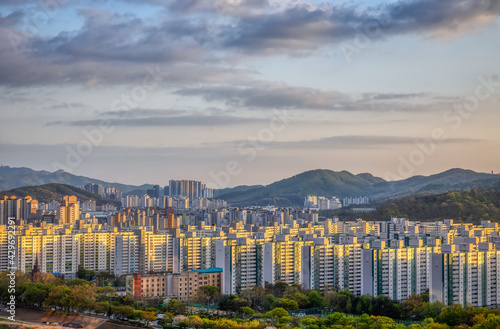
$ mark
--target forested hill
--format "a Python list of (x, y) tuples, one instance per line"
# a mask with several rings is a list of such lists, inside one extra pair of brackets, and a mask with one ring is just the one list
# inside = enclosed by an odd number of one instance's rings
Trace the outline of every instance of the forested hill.
[(392, 217), (400, 217), (409, 218), (410, 220), (431, 221), (447, 219), (452, 219), (459, 221), (478, 223), (482, 220), (488, 220), (500, 222), (500, 185), (497, 185), (489, 189), (475, 189), (459, 192), (451, 191), (443, 194), (415, 197), (411, 196), (402, 198), (397, 200), (389, 200), (376, 205), (377, 210), (366, 213), (354, 213), (352, 209), (340, 209), (335, 211), (323, 212), (322, 215), (333, 216), (338, 216), (344, 219), (349, 219), (362, 218), (366, 220), (388, 220)]
[(6, 191), (0, 192), (0, 196), (4, 195), (21, 197), (30, 196), (40, 202), (49, 202), (53, 200), (62, 200), (63, 197), (67, 195), (75, 195), (80, 201), (94, 200), (98, 206), (105, 204), (112, 204), (116, 206), (120, 205), (119, 201), (104, 198), (98, 194), (92, 193), (70, 185), (60, 184), (52, 183), (54, 184), (48, 184), (37, 186), (29, 186), (17, 188)]

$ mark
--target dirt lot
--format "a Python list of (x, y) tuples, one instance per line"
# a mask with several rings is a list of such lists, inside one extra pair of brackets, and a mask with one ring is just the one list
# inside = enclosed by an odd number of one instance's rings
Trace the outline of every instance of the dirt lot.
[(141, 329), (136, 327), (123, 325), (107, 322), (105, 323), (103, 323), (100, 327), (99, 325), (98, 329), (128, 329), (130, 328)]
[[(72, 322), (77, 323), (81, 325), (86, 329), (94, 329), (106, 322), (106, 319), (103, 319), (86, 316), (70, 315), (56, 315), (33, 310), (21, 309), (16, 309), (16, 320), (18, 320), (41, 324), (46, 321), (53, 322), (57, 322), (61, 325), (68, 322)], [(5, 317), (9, 316), (6, 312), (1, 316)]]

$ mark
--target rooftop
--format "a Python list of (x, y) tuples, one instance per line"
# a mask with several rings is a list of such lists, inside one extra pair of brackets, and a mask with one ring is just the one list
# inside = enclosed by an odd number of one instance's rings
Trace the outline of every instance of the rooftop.
[(223, 270), (222, 268), (214, 267), (215, 268), (203, 269), (196, 269), (192, 271), (196, 271), (201, 274), (204, 273), (219, 273), (223, 272)]

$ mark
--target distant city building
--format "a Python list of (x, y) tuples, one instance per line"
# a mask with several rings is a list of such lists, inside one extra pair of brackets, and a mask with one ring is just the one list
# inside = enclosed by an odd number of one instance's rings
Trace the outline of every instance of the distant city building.
[(342, 206), (347, 207), (354, 204), (355, 205), (369, 204), (369, 198), (365, 196), (363, 197), (359, 196), (361, 197), (349, 197), (343, 198)]
[[(37, 209), (37, 219), (31, 224), (22, 219), (16, 224), (15, 244), (16, 252), (15, 265), (21, 272), (59, 273), (67, 278), (75, 277), (79, 265), (89, 270), (128, 276), (129, 293), (139, 298), (162, 297), (189, 300), (201, 285), (219, 285), (223, 294), (235, 294), (249, 288), (282, 282), (301, 285), (305, 288), (323, 290), (333, 286), (342, 290), (347, 289), (357, 296), (365, 294), (374, 296), (385, 295), (396, 301), (406, 300), (411, 294), (421, 294), (428, 290), (431, 302), (440, 301), (447, 305), (453, 304), (495, 307), (500, 304), (500, 230), (499, 223), (483, 221), (479, 224), (455, 223), (452, 219), (430, 222), (411, 221), (405, 218), (393, 218), (389, 221), (340, 221), (335, 218), (318, 218), (318, 212), (309, 210), (271, 207), (221, 208), (203, 208), (207, 199), (197, 198), (193, 208), (153, 207), (120, 209), (106, 214), (104, 222), (90, 211), (78, 219), (78, 200), (73, 196), (65, 196), (57, 211), (45, 213), (48, 204)], [(21, 213), (22, 202), (3, 197), (3, 214)], [(7, 254), (9, 245), (6, 225), (0, 225), (0, 254)], [(0, 272), (8, 269), (8, 260), (0, 260)], [(153, 203), (167, 199), (146, 197), (142, 198)], [(188, 197), (175, 197), (171, 200), (186, 200)], [(213, 273), (209, 271), (214, 267), (220, 268)]]
[(122, 196), (122, 191), (114, 187), (104, 187), (100, 184), (88, 183), (82, 188), (86, 191), (101, 195), (103, 197), (115, 200), (120, 200)]
[(304, 204), (304, 208), (308, 209), (327, 210), (331, 210), (338, 209), (342, 207), (342, 205), (340, 201), (337, 197), (333, 197), (330, 199), (327, 198), (322, 196), (312, 196), (310, 195), (305, 198)]
[(147, 190), (147, 195), (152, 198), (159, 198), (160, 196), (160, 186), (158, 185), (156, 185), (152, 188)]
[(190, 199), (194, 199), (202, 197), (203, 198), (213, 198), (213, 191), (211, 188), (207, 188), (206, 185), (198, 181), (188, 180), (170, 180), (169, 185), (169, 196), (173, 197), (176, 196), (184, 196)]
[(96, 210), (96, 202), (92, 200), (88, 200), (81, 203), (81, 211), (84, 212), (95, 212)]
[(84, 190), (97, 194), (104, 196), (104, 188), (102, 185), (91, 183), (89, 183), (84, 186)]
[(35, 217), (39, 206), (38, 201), (33, 199), (29, 195), (23, 198), (19, 198), (15, 196), (9, 197), (5, 195), (0, 200), (0, 225), (7, 225), (9, 218), (13, 218), (17, 221), (23, 220), (27, 220), (31, 219)]
[(165, 297), (182, 301), (189, 301), (196, 293), (201, 286), (213, 286), (220, 289), (221, 285), (221, 277), (222, 269), (218, 268), (210, 268), (183, 272), (174, 274), (166, 274), (144, 275), (137, 273), (126, 277), (126, 294), (133, 296), (135, 300), (139, 300), (158, 297)]
[(77, 196), (63, 196), (63, 204), (60, 205), (58, 213), (58, 218), (62, 224), (70, 224), (75, 222), (80, 219), (80, 206), (77, 200)]

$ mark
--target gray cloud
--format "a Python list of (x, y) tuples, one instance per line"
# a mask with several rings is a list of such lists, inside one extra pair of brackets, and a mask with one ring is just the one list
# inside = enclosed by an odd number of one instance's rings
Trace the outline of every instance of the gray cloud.
[(0, 26), (9, 27), (9, 26), (13, 26), (19, 23), (25, 14), (21, 10), (17, 10), (5, 16), (0, 16)]
[(260, 15), (252, 15), (240, 17), (237, 27), (224, 35), (224, 46), (232, 48), (236, 48), (246, 52), (253, 52), (273, 54), (290, 51), (313, 50), (329, 44), (337, 44), (343, 41), (351, 41), (360, 34), (365, 37), (374, 40), (394, 35), (419, 33), (428, 33), (435, 35), (450, 33), (459, 33), (462, 28), (489, 23), (484, 17), (497, 17), (500, 13), (500, 5), (498, 1), (482, 0), (412, 0), (393, 2), (386, 5), (360, 10), (354, 6), (314, 6), (307, 3), (302, 3), (281, 11)]
[(130, 110), (108, 111), (102, 113), (103, 116), (119, 117), (124, 118), (148, 117), (150, 116), (154, 117), (173, 116), (187, 113), (185, 110), (169, 109), (132, 109)]
[[(399, 145), (409, 145), (418, 142), (428, 141), (426, 138), (406, 136), (389, 136), (367, 135), (347, 135), (343, 136), (335, 136), (312, 140), (284, 141), (276, 141), (269, 144), (267, 146), (271, 148), (282, 149), (336, 149), (365, 148), (374, 148)], [(442, 143), (465, 143), (482, 142), (482, 140), (463, 138), (450, 138)], [(248, 141), (239, 140), (237, 141), (232, 141), (225, 143), (232, 145), (240, 145)]]
[[(206, 101), (222, 101), (228, 106), (254, 108), (276, 108), (299, 109), (331, 110), (346, 111), (370, 111), (385, 112), (394, 110), (403, 111), (412, 111), (433, 110), (439, 104), (433, 98), (435, 94), (425, 93), (399, 94), (366, 93), (359, 99), (355, 99), (348, 95), (336, 91), (293, 86), (282, 83), (263, 81), (255, 81), (244, 85), (208, 85), (197, 87), (189, 87), (178, 90), (174, 93), (185, 96), (200, 96)], [(413, 101), (429, 102), (434, 101), (430, 104), (417, 104)]]
[[(148, 127), (177, 126), (228, 126), (245, 124), (269, 122), (269, 119), (252, 118), (248, 118), (225, 115), (212, 115), (208, 116), (202, 115), (190, 115), (186, 116), (178, 116), (174, 117), (156, 116), (137, 118), (121, 118), (111, 120), (110, 124), (116, 126), (139, 127)], [(90, 120), (60, 121), (49, 122), (45, 125), (50, 126), (61, 125), (70, 126), (96, 126), (102, 123), (102, 120), (96, 119)]]
[(289, 86), (283, 83), (263, 82), (256, 82), (250, 85), (240, 86), (229, 85), (207, 86), (188, 88), (178, 90), (174, 93), (185, 96), (201, 96), (207, 101), (223, 101), (229, 106), (237, 106), (261, 108), (301, 108), (330, 109), (348, 101), (349, 97), (338, 92), (315, 89), (303, 87), (295, 87)]
[(242, 69), (223, 65), (214, 53), (206, 49), (211, 41), (208, 22), (193, 22), (187, 17), (175, 16), (156, 26), (149, 25), (140, 19), (94, 10), (79, 10), (86, 22), (79, 31), (68, 32), (64, 31), (53, 37), (44, 37), (13, 28), (0, 27), (0, 84), (15, 86), (23, 85), (74, 84), (96, 85), (101, 84), (141, 84), (148, 67), (161, 67), (163, 86), (204, 82), (209, 83), (235, 81), (241, 82), (256, 72), (246, 68)]
[[(172, 84), (203, 82), (229, 82), (247, 80), (252, 71), (227, 66), (227, 60), (238, 60), (239, 56), (253, 54), (289, 54), (310, 52), (327, 45), (338, 45), (343, 41), (352, 42), (359, 31), (374, 29), (379, 25), (381, 32), (369, 38), (374, 40), (395, 35), (421, 33), (436, 35), (461, 33), (464, 28), (487, 24), (500, 13), (499, 1), (479, 0), (412, 0), (364, 9), (353, 6), (316, 5), (298, 1), (293, 6), (271, 7), (266, 0), (241, 0), (237, 9), (230, 1), (221, 0), (215, 3), (207, 0), (165, 1), (155, 0), (151, 2), (163, 6), (171, 13), (158, 24), (152, 24), (130, 15), (126, 16), (94, 10), (83, 9), (79, 11), (86, 21), (79, 31), (63, 31), (54, 37), (28, 36), (22, 31), (11, 27), (23, 16), (20, 10), (0, 18), (0, 57), (0, 84), (21, 85), (74, 83), (91, 85), (101, 83), (117, 84), (132, 83), (142, 78), (147, 64), (162, 64), (168, 67)], [(22, 51), (13, 52), (12, 38), (16, 38)], [(226, 15), (232, 19), (231, 23), (225, 22), (219, 15)], [(206, 11), (207, 6), (213, 6), (212, 10)], [(222, 4), (222, 8), (217, 8), (216, 4)]]
[(58, 110), (63, 109), (78, 108), (82, 108), (86, 105), (81, 102), (63, 102), (61, 103), (43, 107), (42, 110)]

